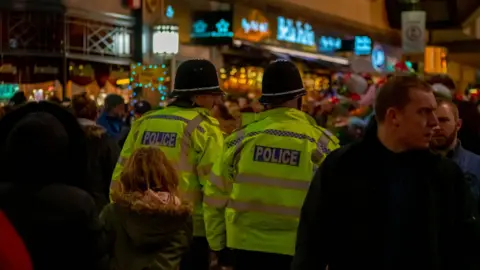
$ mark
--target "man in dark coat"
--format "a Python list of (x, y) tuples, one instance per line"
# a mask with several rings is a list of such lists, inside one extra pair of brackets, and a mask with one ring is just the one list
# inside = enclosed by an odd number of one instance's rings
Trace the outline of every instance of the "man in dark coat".
[(336, 270), (366, 269), (373, 270), (469, 270), (480, 269), (480, 237), (478, 220), (474, 213), (471, 195), (467, 184), (459, 167), (452, 162), (427, 150), (437, 121), (434, 111), (437, 106), (431, 87), (420, 79), (410, 76), (402, 76), (390, 79), (377, 94), (375, 107), (377, 124), (371, 124), (363, 140), (338, 150), (329, 155), (315, 175), (303, 207), (298, 232), (293, 270), (327, 269)]

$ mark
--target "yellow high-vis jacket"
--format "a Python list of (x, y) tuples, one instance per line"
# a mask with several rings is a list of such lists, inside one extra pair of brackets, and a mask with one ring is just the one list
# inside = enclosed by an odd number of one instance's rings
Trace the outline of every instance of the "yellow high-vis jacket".
[(179, 187), (183, 198), (191, 201), (194, 207), (194, 236), (205, 236), (205, 230), (203, 216), (203, 191), (214, 163), (222, 152), (223, 144), (223, 136), (219, 128), (218, 121), (210, 116), (208, 110), (201, 108), (185, 108), (170, 106), (162, 110), (155, 111), (135, 121), (125, 143), (112, 177), (112, 189), (117, 183), (123, 169), (123, 164), (138, 147), (152, 146), (159, 147), (178, 171), (180, 176), (180, 182)]
[(301, 208), (314, 173), (329, 153), (339, 147), (339, 140), (325, 129), (318, 126), (313, 118), (299, 110), (288, 108), (277, 108), (260, 113), (255, 122), (249, 124), (227, 137), (221, 158), (215, 164), (210, 178), (205, 187), (204, 194), (204, 210), (207, 238), (212, 250), (220, 250), (226, 247), (243, 250), (289, 255), (293, 255)]

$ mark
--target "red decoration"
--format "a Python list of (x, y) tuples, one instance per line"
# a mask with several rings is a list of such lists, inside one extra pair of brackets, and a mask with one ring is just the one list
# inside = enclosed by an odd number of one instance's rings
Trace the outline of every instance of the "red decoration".
[(338, 104), (340, 100), (336, 97), (332, 97), (329, 99), (330, 103), (334, 104)]
[(351, 100), (355, 101), (359, 101), (361, 98), (361, 96), (360, 95), (356, 93), (352, 93), (350, 96)]
[(133, 10), (138, 9), (140, 9), (141, 8), (142, 0), (128, 0), (128, 7)]
[(406, 72), (404, 71), (409, 71), (409, 69), (405, 62), (399, 62), (397, 63), (396, 63), (394, 67), (395, 71)]

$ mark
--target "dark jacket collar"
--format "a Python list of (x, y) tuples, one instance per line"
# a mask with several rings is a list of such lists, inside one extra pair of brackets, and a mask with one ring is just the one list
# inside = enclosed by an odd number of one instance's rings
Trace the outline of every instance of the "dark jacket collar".
[(376, 119), (374, 118), (368, 123), (364, 137), (361, 142), (361, 144), (366, 145), (370, 151), (374, 151), (377, 155), (380, 154), (389, 155), (398, 157), (413, 158), (413, 157), (418, 158), (425, 157), (432, 154), (428, 149), (410, 150), (400, 153), (395, 153), (386, 148), (380, 141), (377, 134), (378, 129), (378, 125)]

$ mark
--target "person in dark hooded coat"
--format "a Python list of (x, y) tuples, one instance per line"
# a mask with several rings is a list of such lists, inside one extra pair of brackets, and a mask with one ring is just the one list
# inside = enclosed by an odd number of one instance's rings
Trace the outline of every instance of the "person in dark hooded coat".
[(95, 101), (91, 99), (84, 93), (73, 97), (72, 104), (72, 110), (85, 133), (87, 140), (88, 166), (89, 178), (92, 183), (93, 195), (97, 208), (99, 214), (104, 206), (109, 203), (110, 185), (113, 171), (120, 154), (120, 148), (115, 140), (108, 135), (106, 130), (95, 122), (98, 114), (98, 109)]
[(37, 270), (70, 269), (68, 270), (103, 269), (107, 266), (107, 259), (103, 241), (104, 240), (94, 201), (91, 195), (91, 185), (87, 180), (87, 157), (85, 136), (75, 117), (63, 108), (50, 102), (28, 103), (8, 114), (0, 122), (0, 163), (2, 173), (0, 177), (0, 206), (23, 240), (32, 260), (33, 268)]
[(159, 149), (151, 147), (144, 147), (136, 150), (126, 163), (120, 178), (122, 189), (112, 191), (112, 203), (106, 206), (100, 216), (104, 224), (109, 245), (110, 263), (110, 268), (117, 270), (135, 270), (139, 269), (158, 270), (178, 270), (182, 257), (188, 250), (193, 240), (192, 207), (190, 203), (181, 200), (178, 196), (179, 177), (175, 168), (167, 159), (164, 153)]

